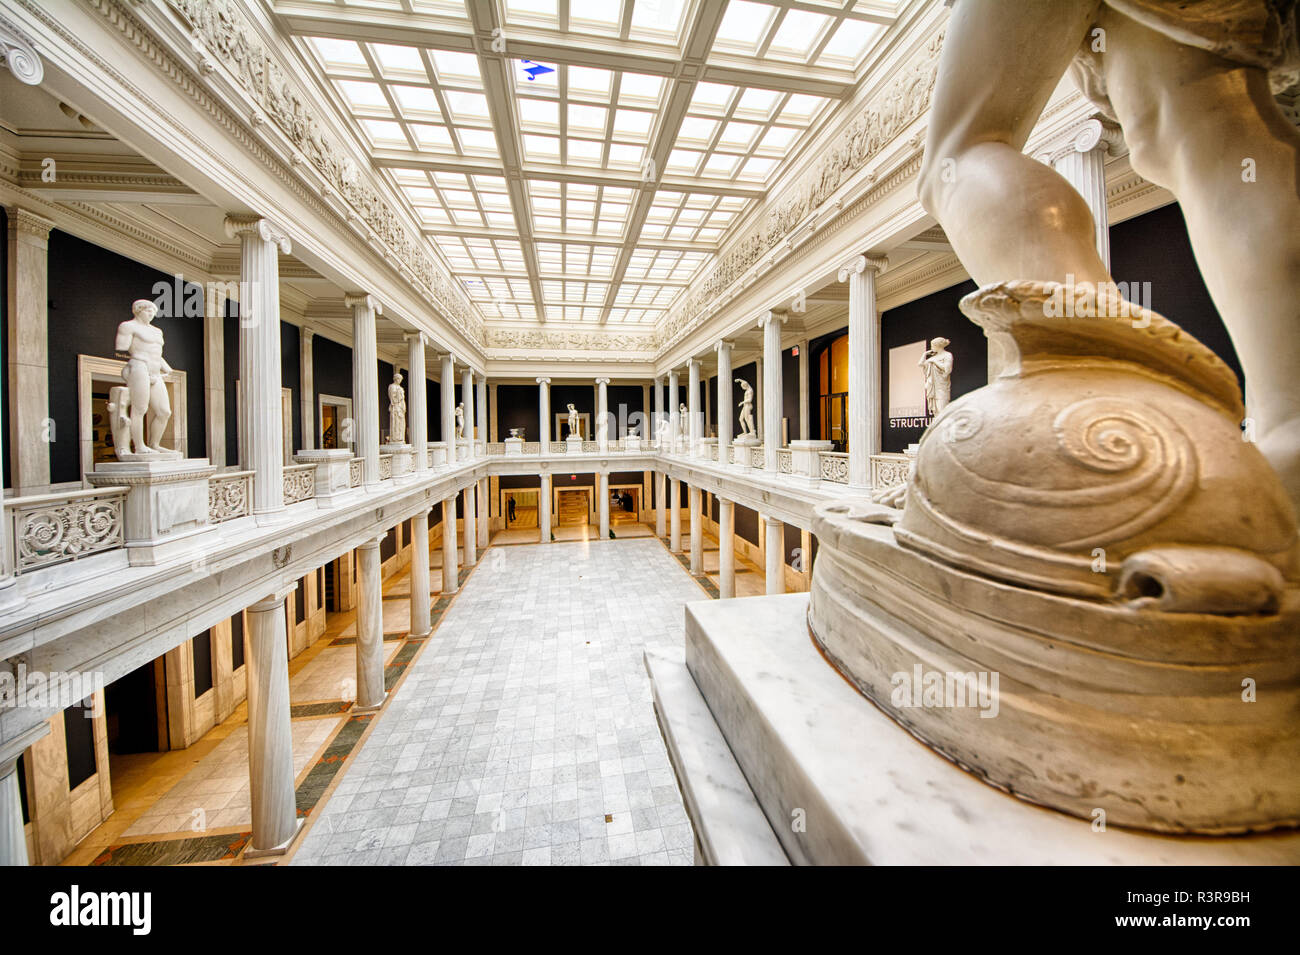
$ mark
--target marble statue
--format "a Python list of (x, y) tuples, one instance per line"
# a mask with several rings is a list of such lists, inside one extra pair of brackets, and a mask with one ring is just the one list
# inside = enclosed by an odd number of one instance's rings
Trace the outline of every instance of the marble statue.
[(737, 437), (743, 437), (756, 434), (753, 415), (754, 397), (754, 391), (747, 381), (738, 378), (734, 381), (742, 387), (742, 398), (738, 415), (738, 421), (741, 428), (741, 434)]
[(109, 398), (106, 406), (109, 416), (110, 430), (112, 437), (114, 450), (119, 459), (123, 459), (130, 453), (131, 435), (129, 387), (123, 386), (114, 386), (109, 389)]
[(936, 416), (948, 405), (950, 396), (950, 380), (953, 368), (954, 356), (945, 349), (950, 343), (947, 338), (938, 337), (930, 341), (930, 346), (919, 363), (924, 376), (927, 411), (932, 416)]
[(464, 402), (459, 402), (455, 409), (455, 416), (456, 426), (455, 424), (456, 436), (458, 439), (464, 437), (465, 420), (464, 411)]
[(393, 379), (388, 389), (389, 405), (389, 435), (388, 440), (390, 444), (405, 444), (406, 432), (406, 401), (404, 389), (400, 386), (403, 379), (400, 371), (395, 371)]
[(679, 435), (689, 435), (689, 414), (687, 405), (684, 403), (679, 403)]
[[(901, 511), (869, 504), (819, 506), (812, 531), (821, 542), (809, 598), (808, 626), (827, 659), (883, 711), (943, 756), (1004, 792), (1084, 819), (1168, 833), (1229, 834), (1300, 826), (1300, 646), (1300, 543), (1295, 512), (1300, 490), (1300, 341), (1295, 331), (1300, 251), (1299, 134), (1271, 98), (1270, 80), (1300, 68), (1296, 3), (1277, 0), (1023, 0), (1017, 4), (955, 0), (935, 81), (919, 194), (979, 287), (959, 303), (1004, 360), (994, 381), (940, 407), (941, 347), (927, 358), (935, 417), (919, 443)], [(1085, 93), (1124, 130), (1136, 173), (1171, 190), (1180, 202), (1198, 264), (1245, 369), (1254, 441), (1242, 437), (1246, 409), (1237, 377), (1216, 354), (1166, 317), (1124, 299), (1096, 249), (1094, 220), (1082, 195), (1056, 170), (1021, 151), (1071, 61)], [(996, 721), (960, 707), (909, 703), (898, 686), (978, 673), (999, 674)]]
[(576, 407), (572, 402), (567, 405), (567, 412), (568, 437), (579, 436), (579, 416)]
[[(162, 331), (151, 324), (158, 309), (152, 301), (143, 298), (132, 304), (133, 318), (120, 324), (117, 329), (115, 351), (128, 357), (121, 373), (126, 386), (126, 408), (122, 407), (120, 392), (115, 416), (129, 415), (130, 442), (136, 455), (168, 453), (161, 443), (172, 413), (164, 376), (173, 371), (162, 356), (164, 340)], [(116, 451), (120, 459), (124, 456), (124, 449), (114, 429)], [(147, 414), (148, 418), (147, 439), (145, 427)]]

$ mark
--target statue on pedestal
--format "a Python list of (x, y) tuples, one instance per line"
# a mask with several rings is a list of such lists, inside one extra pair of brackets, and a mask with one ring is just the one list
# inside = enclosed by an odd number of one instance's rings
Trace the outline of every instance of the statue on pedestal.
[(753, 414), (754, 396), (754, 391), (747, 381), (738, 378), (734, 381), (742, 387), (742, 398), (738, 415), (738, 421), (741, 428), (741, 434), (737, 438), (745, 438), (751, 436), (756, 436)]
[(930, 347), (918, 364), (924, 375), (927, 410), (931, 416), (936, 416), (948, 405), (950, 396), (950, 380), (953, 368), (954, 356), (945, 349), (950, 343), (947, 338), (938, 337), (930, 341)]
[[(130, 443), (136, 455), (171, 453), (161, 443), (172, 413), (164, 376), (173, 372), (162, 356), (164, 340), (162, 331), (151, 324), (158, 311), (152, 300), (140, 299), (132, 304), (133, 318), (118, 325), (115, 347), (116, 353), (128, 357), (121, 373), (127, 388), (110, 391), (110, 399), (115, 407), (110, 412), (115, 423), (113, 430), (115, 450), (120, 459), (130, 453), (121, 424), (123, 418), (129, 418)], [(145, 429), (146, 413), (148, 417), (147, 439)]]
[(579, 436), (579, 418), (577, 408), (572, 402), (567, 405), (567, 415), (568, 437)]
[(689, 414), (687, 405), (684, 403), (679, 403), (679, 436), (685, 436), (689, 435)]
[(455, 408), (456, 434), (456, 438), (463, 438), (465, 425), (464, 408), (464, 403), (460, 401)]
[(388, 389), (389, 405), (389, 433), (388, 440), (390, 444), (406, 444), (406, 402), (404, 389), (400, 386), (403, 379), (400, 371), (395, 371), (393, 379)]

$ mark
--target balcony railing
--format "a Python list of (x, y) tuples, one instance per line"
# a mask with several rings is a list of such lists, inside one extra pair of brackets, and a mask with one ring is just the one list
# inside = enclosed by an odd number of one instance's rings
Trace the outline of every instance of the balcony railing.
[(209, 514), (209, 524), (216, 524), (248, 515), (252, 491), (253, 470), (220, 473), (210, 478), (208, 484)]
[(793, 455), (791, 449), (778, 449), (778, 471), (782, 474), (793, 474)]
[(391, 479), (393, 475), (393, 454), (380, 454), (378, 459), (379, 471), (379, 477), (381, 481)]
[(824, 452), (819, 453), (821, 469), (821, 478), (826, 481), (843, 484), (848, 484), (848, 454), (840, 452)]
[(16, 574), (73, 560), (124, 546), (124, 515), (127, 487), (108, 487), (68, 493), (19, 497), (6, 502), (13, 545), (13, 567)]
[(905, 454), (880, 454), (870, 456), (872, 487), (876, 489), (888, 488), (906, 483), (909, 478), (914, 461), (912, 456)]
[[(283, 470), (283, 498), (286, 505), (292, 504), (311, 499), (315, 497), (315, 484), (316, 464), (301, 464), (286, 466)], [(211, 482), (209, 486), (211, 499)]]
[(354, 457), (349, 463), (349, 487), (358, 487), (362, 482), (362, 473), (363, 459), (359, 457)]
[(750, 466), (756, 469), (761, 469), (765, 467), (765, 451), (763, 446), (751, 446), (750, 451)]

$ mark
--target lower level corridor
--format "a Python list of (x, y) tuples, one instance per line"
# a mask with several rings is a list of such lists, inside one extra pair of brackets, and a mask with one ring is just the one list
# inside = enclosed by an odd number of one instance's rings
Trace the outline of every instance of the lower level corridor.
[(694, 840), (654, 716), (642, 655), (648, 647), (682, 648), (685, 603), (707, 596), (660, 541), (652, 538), (493, 547), (486, 552), (381, 714), (292, 854), (295, 864), (692, 864)]

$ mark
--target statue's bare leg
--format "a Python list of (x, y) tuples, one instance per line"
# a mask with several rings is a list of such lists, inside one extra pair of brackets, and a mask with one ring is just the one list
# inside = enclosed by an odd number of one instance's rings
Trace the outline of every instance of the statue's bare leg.
[(145, 439), (144, 427), (147, 410), (150, 404), (151, 391), (148, 372), (140, 362), (128, 362), (125, 380), (129, 390), (130, 402), (130, 429), (133, 451), (138, 454), (148, 453), (149, 447)]
[[(1134, 169), (1145, 178), (1171, 190), (1179, 199), (1199, 268), (1231, 337), (1246, 376), (1247, 408), (1260, 449), (1275, 467), (1293, 501), (1300, 507), (1300, 299), (1300, 193), (1297, 189), (1300, 134), (1286, 119), (1272, 98), (1266, 73), (1175, 42), (1108, 9), (1101, 14), (1110, 52), (1100, 58), (1108, 93), (1124, 132)], [(1155, 287), (1153, 307), (1159, 312), (1160, 289)]]
[(1071, 273), (1075, 281), (1106, 282), (1110, 277), (1095, 248), (1095, 225), (1085, 200), (1060, 174), (1022, 152), (1026, 139), (1097, 16), (1101, 0), (957, 0), (947, 29), (934, 92), (920, 187), (921, 203), (939, 222), (971, 276), (980, 284), (1017, 279), (1064, 282)]
[(150, 396), (151, 400), (150, 407), (152, 415), (149, 428), (149, 448), (161, 452), (166, 450), (161, 443), (171, 416), (170, 404), (165, 385), (161, 382), (156, 382), (151, 387)]

